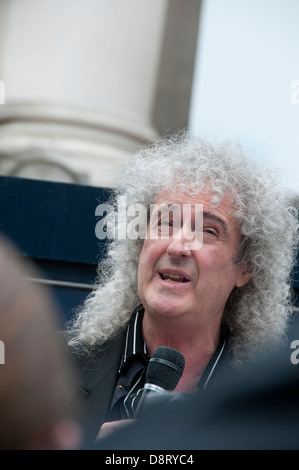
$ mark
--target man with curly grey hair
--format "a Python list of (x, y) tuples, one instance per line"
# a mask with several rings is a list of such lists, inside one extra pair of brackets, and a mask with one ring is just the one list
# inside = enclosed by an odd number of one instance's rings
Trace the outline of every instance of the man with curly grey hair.
[[(87, 395), (87, 414), (94, 423), (88, 422), (90, 435), (94, 437), (103, 423), (134, 417), (137, 405), (143, 389), (147, 364), (154, 351), (161, 345), (171, 347), (181, 352), (185, 359), (184, 372), (174, 391), (185, 393), (202, 393), (217, 383), (226, 363), (232, 367), (255, 358), (283, 341), (292, 311), (289, 278), (294, 261), (298, 237), (297, 211), (291, 206), (288, 192), (279, 186), (276, 177), (243, 152), (239, 146), (228, 143), (212, 145), (183, 133), (142, 149), (126, 163), (110, 204), (105, 223), (114, 237), (108, 245), (107, 255), (99, 266), (99, 278), (93, 291), (77, 314), (69, 329), (69, 345), (80, 358), (79, 384)], [(136, 216), (136, 208), (144, 208), (143, 216), (130, 232), (129, 216)], [(126, 221), (120, 213), (121, 203), (125, 205)]]

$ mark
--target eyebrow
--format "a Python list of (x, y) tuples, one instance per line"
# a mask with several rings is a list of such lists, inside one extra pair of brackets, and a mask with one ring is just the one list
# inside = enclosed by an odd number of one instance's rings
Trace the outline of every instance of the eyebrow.
[(207, 211), (203, 211), (203, 217), (209, 218), (214, 220), (222, 225), (226, 235), (229, 233), (228, 226), (227, 222), (222, 218), (218, 216), (212, 212)]
[[(203, 217), (209, 218), (221, 224), (224, 230), (225, 236), (229, 235), (229, 230), (227, 222), (222, 218), (214, 213), (209, 211), (203, 211)], [(158, 208), (158, 212), (162, 213), (162, 212), (159, 207), (160, 206), (162, 205), (164, 210), (165, 208), (173, 205), (174, 204), (176, 206), (180, 206), (180, 204), (176, 203), (163, 203), (161, 204), (157, 204)], [(157, 211), (157, 207), (155, 207), (155, 209), (151, 215), (155, 214)], [(147, 215), (150, 216), (150, 214)]]

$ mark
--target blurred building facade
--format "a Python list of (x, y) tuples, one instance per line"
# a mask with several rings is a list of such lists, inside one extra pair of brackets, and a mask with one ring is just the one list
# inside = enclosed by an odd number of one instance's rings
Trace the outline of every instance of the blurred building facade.
[(190, 103), (201, 7), (201, 0), (94, 0), (0, 0), (0, 79), (5, 86), (5, 103), (0, 105), (0, 174), (7, 175), (108, 187), (112, 187), (122, 162), (140, 146), (157, 138), (188, 126)]

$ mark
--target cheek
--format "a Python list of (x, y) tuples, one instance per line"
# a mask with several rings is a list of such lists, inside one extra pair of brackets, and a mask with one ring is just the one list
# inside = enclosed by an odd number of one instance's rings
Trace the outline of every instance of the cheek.
[(229, 276), (233, 276), (235, 272), (236, 267), (232, 259), (231, 254), (226, 253), (217, 249), (217, 247), (213, 246), (204, 246), (198, 250), (199, 251), (195, 254), (195, 258), (198, 269), (202, 276), (204, 275), (210, 277), (216, 278), (220, 275), (223, 277)]
[(145, 241), (140, 254), (138, 269), (138, 282), (141, 283), (143, 279), (147, 277), (149, 272), (151, 272), (153, 267), (154, 261), (154, 251), (151, 246), (149, 242), (146, 239)]
[(138, 273), (143, 271), (149, 262), (151, 258), (150, 252), (151, 252), (149, 245), (148, 247), (148, 242), (145, 240), (142, 248), (140, 253), (138, 269)]
[(154, 265), (153, 260), (153, 256), (151, 253), (150, 247), (148, 247), (146, 241), (145, 242), (140, 254), (138, 269), (138, 288), (139, 296), (142, 302), (144, 302), (144, 297), (148, 287), (150, 284), (152, 278), (152, 274)]
[(147, 264), (154, 265), (166, 250), (166, 246), (165, 241), (163, 244), (163, 241), (159, 240), (154, 240), (146, 239), (144, 242), (140, 255), (140, 259), (139, 264), (141, 266), (146, 266)]
[(140, 255), (138, 269), (138, 282), (140, 283), (146, 280), (151, 280), (156, 265), (158, 261), (165, 251), (166, 250), (165, 243), (163, 243), (159, 240), (149, 240), (145, 239)]

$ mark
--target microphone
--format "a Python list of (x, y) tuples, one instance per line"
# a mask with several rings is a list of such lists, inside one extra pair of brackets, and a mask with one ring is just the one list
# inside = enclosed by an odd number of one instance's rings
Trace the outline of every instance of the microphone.
[(160, 394), (165, 393), (165, 391), (170, 392), (174, 389), (182, 376), (185, 364), (185, 357), (178, 351), (169, 347), (161, 346), (156, 349), (151, 358), (147, 367), (145, 379), (145, 383), (139, 403), (134, 414), (134, 418), (139, 418), (145, 405), (145, 402), (150, 395)]

